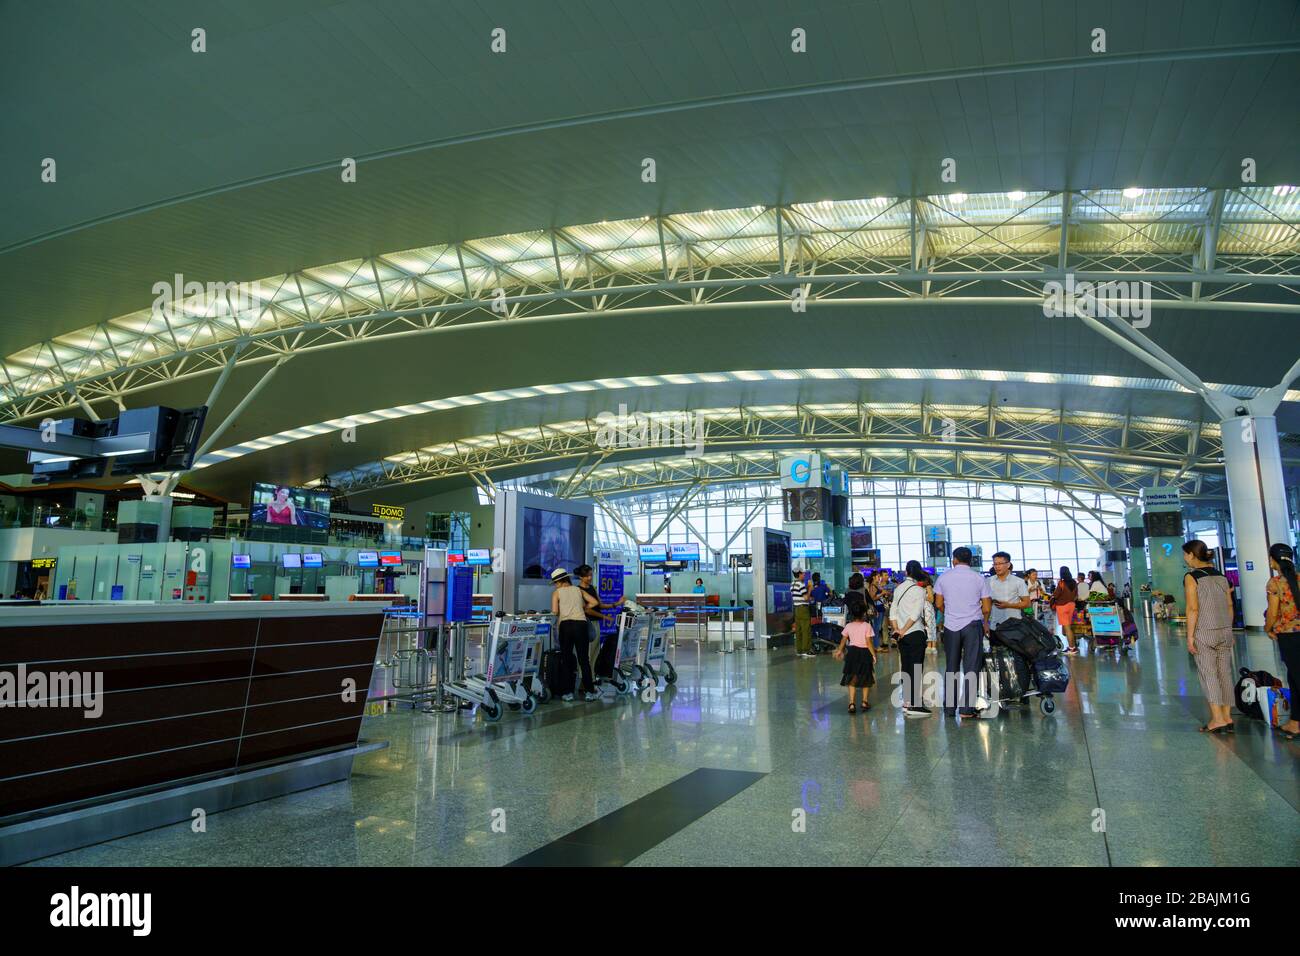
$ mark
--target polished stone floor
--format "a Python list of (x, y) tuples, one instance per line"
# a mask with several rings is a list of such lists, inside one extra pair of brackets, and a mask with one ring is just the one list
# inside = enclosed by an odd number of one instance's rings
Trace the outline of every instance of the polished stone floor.
[[(1300, 747), (1239, 716), (1235, 737), (1208, 737), (1196, 731), (1206, 714), (1194, 668), (1179, 634), (1161, 625), (1126, 657), (1084, 654), (1071, 661), (1072, 681), (1055, 714), (1044, 718), (1035, 707), (1015, 708), (995, 720), (905, 720), (882, 692), (869, 714), (847, 715), (834, 659), (796, 660), (790, 650), (722, 653), (682, 640), (675, 652), (680, 681), (653, 703), (630, 696), (594, 703), (547, 704), (530, 718), (509, 712), (499, 724), (486, 725), (469, 714), (438, 717), (401, 710), (367, 718), (363, 737), (390, 741), (389, 748), (358, 759), (352, 780), (211, 816), (205, 834), (180, 824), (40, 861), (39, 865), (489, 865), (554, 862), (637, 865), (1298, 865), (1300, 857)], [(1242, 637), (1237, 651), (1242, 663), (1283, 673), (1267, 637)], [(898, 667), (895, 653), (881, 657), (886, 673)]]

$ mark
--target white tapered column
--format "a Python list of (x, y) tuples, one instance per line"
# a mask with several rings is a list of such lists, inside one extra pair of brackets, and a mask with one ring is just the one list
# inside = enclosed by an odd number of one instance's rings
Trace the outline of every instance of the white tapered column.
[(1289, 521), (1276, 419), (1272, 416), (1252, 415), (1227, 418), (1222, 423), (1222, 443), (1238, 566), (1241, 575), (1244, 621), (1248, 628), (1262, 628), (1267, 604), (1266, 587), (1270, 574), (1267, 551), (1270, 545), (1278, 542), (1289, 543)]

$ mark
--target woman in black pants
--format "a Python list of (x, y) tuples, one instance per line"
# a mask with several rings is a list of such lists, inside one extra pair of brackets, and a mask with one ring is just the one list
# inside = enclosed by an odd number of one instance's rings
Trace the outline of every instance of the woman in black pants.
[(568, 570), (556, 567), (551, 576), (554, 586), (551, 611), (558, 621), (559, 649), (561, 656), (564, 687), (559, 688), (565, 701), (574, 701), (575, 654), (582, 673), (582, 689), (586, 701), (600, 700), (600, 696), (595, 690), (588, 651), (589, 641), (588, 608), (599, 609), (599, 602), (574, 585)]
[[(1297, 578), (1294, 552), (1287, 544), (1279, 543), (1269, 548), (1270, 566), (1280, 576), (1271, 578), (1267, 586), (1268, 600), (1265, 627), (1269, 637), (1277, 641), (1281, 658), (1286, 671), (1287, 683), (1294, 701), (1300, 670), (1300, 584)], [(1294, 740), (1300, 732), (1300, 724), (1294, 717), (1295, 712), (1293, 704), (1292, 719), (1278, 728), (1278, 732), (1288, 740)]]
[(911, 560), (906, 565), (907, 579), (895, 589), (889, 619), (900, 649), (900, 670), (903, 675), (905, 716), (918, 718), (930, 716), (930, 710), (926, 707), (922, 696), (923, 670), (928, 634), (926, 622), (928, 576), (917, 560)]

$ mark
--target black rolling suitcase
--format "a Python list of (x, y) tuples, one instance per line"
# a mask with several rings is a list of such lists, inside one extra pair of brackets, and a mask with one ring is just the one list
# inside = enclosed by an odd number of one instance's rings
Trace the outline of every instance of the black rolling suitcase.
[(602, 642), (596, 660), (594, 674), (596, 679), (608, 679), (612, 677), (618, 641), (620, 636), (618, 632), (601, 636)]
[(543, 652), (540, 670), (545, 686), (550, 692), (552, 700), (558, 700), (565, 694), (572, 693), (576, 684), (576, 669), (571, 659), (569, 668), (564, 666), (563, 656), (557, 648)]
[(987, 655), (995, 664), (999, 685), (998, 692), (1001, 699), (1005, 701), (1019, 701), (1031, 688), (1031, 676), (1028, 662), (1020, 655), (1008, 648), (1000, 646), (993, 646)]

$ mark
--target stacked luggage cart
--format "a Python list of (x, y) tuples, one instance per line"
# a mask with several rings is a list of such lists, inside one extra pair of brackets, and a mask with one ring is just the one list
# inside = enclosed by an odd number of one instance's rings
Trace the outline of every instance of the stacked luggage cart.
[[(481, 650), (479, 667), (476, 671), (458, 677), (452, 675), (443, 688), (445, 693), (467, 703), (477, 705), (487, 722), (500, 721), (506, 707), (531, 715), (539, 702), (549, 700), (550, 693), (541, 680), (540, 673), (544, 643), (552, 630), (548, 615), (509, 615), (502, 613), (493, 618)], [(464, 651), (453, 650), (453, 660)]]
[(607, 678), (617, 693), (632, 693), (654, 685), (660, 691), (677, 680), (676, 671), (667, 655), (676, 621), (674, 617), (661, 611), (632, 609), (625, 607), (619, 617), (619, 630), (613, 639), (616, 643), (612, 670)]

